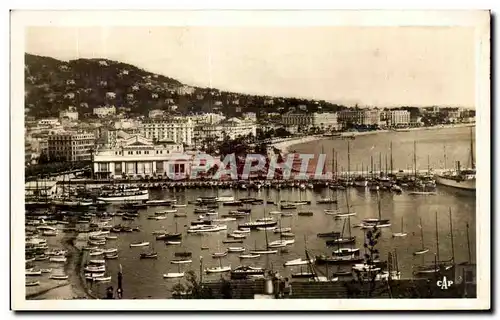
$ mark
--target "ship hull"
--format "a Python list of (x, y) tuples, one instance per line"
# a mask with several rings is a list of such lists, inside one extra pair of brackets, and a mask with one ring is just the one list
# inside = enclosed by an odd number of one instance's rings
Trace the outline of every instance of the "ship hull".
[(100, 201), (107, 202), (107, 203), (112, 202), (118, 202), (139, 201), (145, 201), (149, 200), (149, 192), (145, 191), (137, 194), (127, 195), (122, 195), (112, 196), (100, 197), (96, 198)]
[(457, 181), (453, 179), (445, 178), (447, 177), (436, 176), (436, 182), (437, 184), (446, 186), (460, 189), (464, 190), (475, 191), (476, 189), (476, 180), (474, 179), (461, 181)]

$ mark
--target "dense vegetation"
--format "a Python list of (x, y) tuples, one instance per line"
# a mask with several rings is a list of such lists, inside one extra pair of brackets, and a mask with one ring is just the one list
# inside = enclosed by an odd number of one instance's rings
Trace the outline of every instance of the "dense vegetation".
[(324, 101), (315, 101), (297, 98), (269, 97), (227, 92), (211, 88), (187, 87), (188, 91), (183, 90), (183, 84), (176, 80), (162, 75), (152, 73), (128, 64), (104, 59), (82, 59), (63, 61), (47, 57), (25, 54), (25, 114), (38, 118), (43, 117), (58, 116), (60, 111), (65, 110), (70, 106), (75, 107), (81, 118), (92, 117), (92, 108), (100, 106), (116, 106), (118, 112), (126, 112), (129, 116), (140, 115), (147, 115), (150, 110), (161, 109), (171, 113), (184, 114), (203, 112), (221, 112), (228, 116), (238, 116), (245, 112), (254, 112), (261, 118), (266, 118), (269, 113), (282, 113), (292, 110), (307, 112), (324, 111), (336, 111), (345, 107)]

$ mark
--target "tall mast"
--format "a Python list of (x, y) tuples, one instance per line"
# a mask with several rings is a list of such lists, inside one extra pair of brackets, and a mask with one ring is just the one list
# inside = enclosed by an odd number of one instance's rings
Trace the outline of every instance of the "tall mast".
[(417, 162), (416, 158), (417, 160), (416, 155), (416, 141), (414, 141), (414, 169), (415, 179), (417, 176)]
[(348, 139), (347, 144), (347, 152), (348, 160), (347, 175), (348, 177), (347, 176), (348, 180), (350, 176), (350, 143)]
[(381, 176), (382, 172), (382, 155), (380, 151), (379, 153), (379, 176)]
[[(334, 173), (335, 171), (335, 148), (333, 148), (332, 151), (331, 167), (331, 172)], [(332, 177), (333, 179), (333, 176)]]
[(392, 140), (390, 143), (390, 170), (392, 175), (393, 173), (393, 156), (392, 149), (393, 151), (392, 146)]
[(467, 238), (468, 255), (468, 263), (471, 263), (471, 250), (470, 246), (469, 231), (469, 225), (467, 222), (466, 226)]
[(428, 175), (430, 172), (430, 156), (429, 154), (427, 158), (429, 159), (427, 159), (428, 161)]
[(444, 152), (444, 169), (446, 172), (447, 166), (447, 160), (446, 149), (446, 145), (443, 146)]
[(388, 167), (388, 161), (387, 154), (384, 155), (385, 159), (385, 165), (384, 172), (387, 177)]
[(436, 232), (436, 251), (437, 261), (441, 261), (439, 259), (439, 238), (438, 227), (437, 210), (435, 213)]
[[(422, 218), (420, 218), (420, 223), (421, 237), (421, 241), (422, 251), (426, 250), (425, 249), (424, 244), (424, 235), (423, 231)], [(420, 255), (422, 256), (422, 266), (424, 263), (424, 254)]]
[(339, 166), (338, 165), (338, 152), (335, 152), (335, 178), (337, 178)]
[(452, 223), (452, 219), (451, 206), (449, 209), (449, 215), (450, 231), (451, 243), (452, 257), (452, 261), (453, 265), (455, 263), (454, 246), (453, 228)]
[(378, 213), (379, 223), (381, 220), (381, 202), (380, 195), (379, 191), (377, 191), (378, 205)]
[(475, 169), (474, 154), (473, 135), (472, 126), (470, 129), (470, 153), (472, 169)]
[(371, 178), (373, 178), (374, 171), (373, 156), (372, 154), (370, 158), (371, 162), (370, 160), (371, 170)]

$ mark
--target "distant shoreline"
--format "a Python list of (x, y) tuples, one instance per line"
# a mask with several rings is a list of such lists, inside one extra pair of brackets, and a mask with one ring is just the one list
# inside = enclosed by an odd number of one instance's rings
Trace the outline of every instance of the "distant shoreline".
[[(446, 125), (425, 127), (411, 128), (406, 129), (386, 130), (388, 129), (371, 131), (359, 132), (342, 132), (340, 138), (345, 137), (353, 137), (369, 135), (392, 132), (402, 132), (423, 131), (430, 130), (449, 129), (470, 127), (474, 127), (477, 125), (474, 123), (472, 124), (464, 124)], [(272, 145), (275, 147), (282, 150), (285, 153), (289, 153), (291, 148), (292, 147), (301, 144), (309, 142), (317, 141), (330, 138), (321, 135), (312, 136), (302, 137), (281, 142)]]

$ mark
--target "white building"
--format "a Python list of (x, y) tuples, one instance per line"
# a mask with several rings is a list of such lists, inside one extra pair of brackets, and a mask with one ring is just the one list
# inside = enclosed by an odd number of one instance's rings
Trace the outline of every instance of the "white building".
[(64, 110), (59, 113), (59, 119), (62, 119), (67, 118), (70, 120), (78, 120), (78, 113), (77, 111), (69, 110)]
[(204, 113), (202, 114), (198, 114), (190, 116), (187, 116), (196, 124), (216, 124), (227, 118), (223, 114), (217, 113)]
[(154, 145), (150, 140), (135, 134), (125, 141), (119, 146), (108, 148), (98, 150), (94, 156), (93, 163), (94, 174), (96, 178), (123, 178), (127, 177), (131, 178), (162, 177), (167, 176), (171, 178), (180, 174), (184, 174), (189, 175), (193, 157), (184, 153), (182, 145), (171, 142), (164, 141)]
[(256, 122), (257, 120), (257, 118), (256, 113), (252, 112), (247, 112), (242, 114), (243, 119), (246, 120)]
[(116, 113), (116, 107), (114, 106), (108, 106), (110, 107), (105, 106), (103, 107), (97, 107), (93, 109), (93, 114), (98, 116), (99, 117), (105, 117), (109, 116), (117, 114)]
[(149, 119), (144, 121), (140, 126), (140, 132), (144, 137), (158, 141), (163, 140), (170, 140), (180, 144), (192, 145), (192, 142), (194, 127), (192, 120), (188, 118), (171, 118), (169, 119)]
[(406, 110), (391, 110), (389, 114), (390, 125), (393, 126), (404, 126), (409, 124), (410, 122), (410, 112)]
[(148, 114), (149, 118), (160, 118), (164, 116), (166, 111), (158, 109), (155, 109), (148, 112), (150, 113)]
[(281, 123), (286, 127), (298, 127), (302, 129), (310, 129), (314, 127), (319, 128), (323, 130), (336, 130), (339, 128), (338, 121), (338, 117), (337, 113), (288, 113), (283, 115), (282, 114)]
[(44, 119), (40, 119), (38, 122), (38, 125), (43, 126), (53, 126), (58, 125), (60, 124), (58, 119), (56, 118), (48, 118)]
[(343, 110), (339, 112), (338, 119), (344, 125), (348, 124), (363, 125), (380, 125), (381, 119), (381, 111), (377, 109), (346, 109), (348, 110)]
[(184, 85), (176, 89), (177, 94), (182, 95), (190, 95), (194, 93), (195, 92), (195, 88), (187, 86)]
[(233, 139), (246, 136), (250, 134), (256, 137), (256, 130), (257, 126), (254, 122), (243, 120), (236, 118), (231, 118), (220, 122), (219, 124), (207, 125), (196, 125), (194, 132), (194, 137), (197, 143), (207, 139), (214, 139), (220, 141), (224, 139), (224, 137), (228, 137), (229, 139)]

